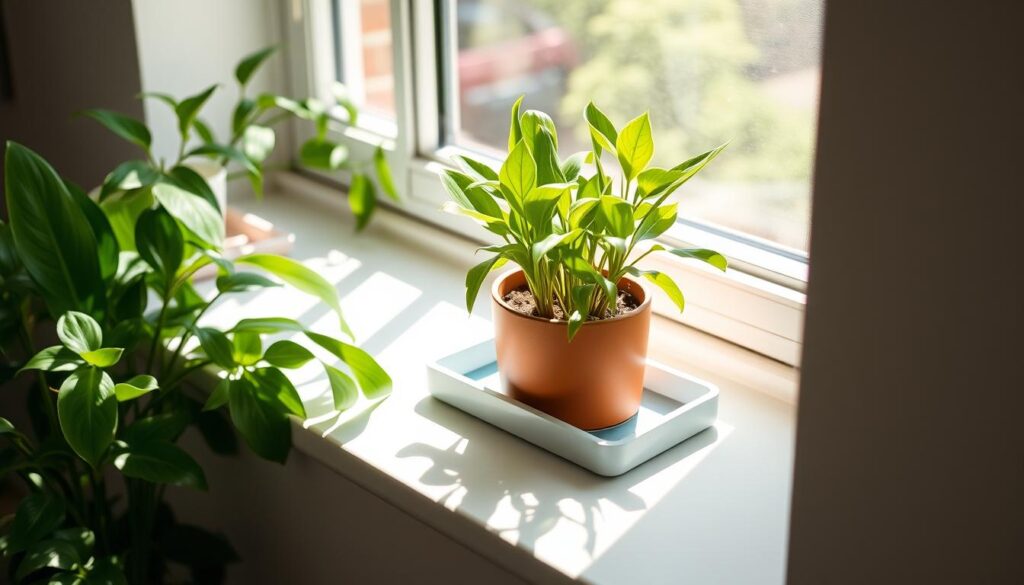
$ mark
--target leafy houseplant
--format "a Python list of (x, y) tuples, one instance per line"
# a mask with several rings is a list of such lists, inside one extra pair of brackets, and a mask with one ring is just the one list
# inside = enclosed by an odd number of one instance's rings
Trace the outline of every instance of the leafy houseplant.
[[(707, 249), (667, 249), (660, 244), (644, 245), (670, 228), (676, 221), (678, 203), (667, 203), (668, 197), (718, 155), (724, 145), (694, 157), (670, 169), (648, 167), (655, 148), (648, 114), (633, 119), (619, 130), (594, 104), (588, 105), (585, 112), (593, 149), (559, 160), (557, 132), (550, 117), (539, 111), (520, 112), (522, 97), (512, 108), (508, 155), (498, 172), (481, 162), (464, 156), (457, 157), (463, 171), (447, 170), (440, 177), (452, 200), (446, 203), (445, 210), (470, 217), (501, 238), (504, 243), (480, 249), (493, 255), (468, 272), (466, 300), (470, 311), (486, 274), (510, 261), (520, 269), (496, 281), (493, 291), (498, 365), (515, 397), (585, 429), (601, 428), (620, 423), (634, 415), (640, 399), (649, 324), (650, 302), (637, 277), (659, 286), (682, 312), (684, 305), (683, 293), (667, 274), (638, 268), (637, 263), (649, 254), (662, 251), (707, 263), (724, 271), (728, 264), (722, 255)], [(512, 306), (506, 296), (529, 291), (526, 314)], [(617, 170), (602, 159), (607, 152), (617, 161)], [(586, 177), (582, 170), (589, 163), (595, 171)]]
[[(106, 178), (98, 195), (101, 205), (117, 207), (132, 205), (116, 197), (109, 204), (107, 199), (121, 192), (131, 198), (137, 189), (154, 185), (169, 176), (177, 183), (196, 184), (200, 178), (194, 171), (196, 157), (208, 158), (219, 168), (234, 162), (242, 168), (228, 178), (248, 177), (256, 194), (262, 194), (268, 158), (276, 145), (275, 125), (289, 118), (305, 120), (314, 124), (316, 135), (301, 146), (298, 162), (309, 168), (327, 171), (345, 170), (352, 173), (348, 201), (360, 230), (367, 225), (376, 207), (376, 189), (371, 178), (371, 170), (384, 193), (395, 201), (399, 199), (382, 146), (377, 146), (370, 164), (350, 160), (347, 146), (328, 140), (327, 134), (332, 114), (328, 105), (313, 97), (300, 101), (268, 93), (252, 97), (247, 94), (248, 85), (261, 66), (275, 51), (276, 47), (268, 47), (244, 57), (235, 68), (238, 97), (232, 116), (230, 138), (221, 142), (201, 116), (202, 110), (219, 87), (215, 84), (195, 95), (179, 100), (165, 93), (143, 93), (141, 97), (159, 100), (171, 108), (177, 117), (179, 136), (178, 158), (172, 163), (163, 160), (157, 161), (150, 152), (151, 134), (143, 124), (119, 113), (98, 109), (81, 112), (146, 151), (146, 160), (127, 161), (116, 167)], [(349, 125), (356, 125), (359, 112), (342, 84), (334, 84), (334, 96)], [(215, 193), (218, 208), (223, 206), (223, 194)]]
[[(30, 424), (17, 426), (0, 417), (0, 471), (23, 479), (28, 492), (13, 516), (0, 520), (0, 551), (8, 561), (11, 582), (89, 583), (160, 583), (187, 570), (194, 582), (217, 582), (236, 555), (224, 537), (177, 521), (164, 499), (167, 485), (207, 489), (207, 479), (197, 461), (176, 443), (187, 429), (196, 427), (213, 451), (224, 454), (238, 452), (235, 427), (253, 453), (283, 463), (291, 449), (291, 417), (306, 417), (302, 400), (281, 369), (298, 368), (317, 358), (305, 344), (266, 337), (281, 333), (300, 334), (344, 365), (321, 361), (338, 411), (352, 407), (360, 393), (375, 401), (389, 395), (392, 380), (369, 354), (342, 339), (307, 330), (295, 320), (277, 317), (243, 319), (227, 330), (203, 325), (202, 316), (222, 298), (282, 284), (259, 273), (236, 270), (250, 265), (319, 300), (338, 313), (340, 331), (351, 337), (334, 287), (316, 272), (289, 258), (253, 253), (229, 262), (219, 252), (224, 227), (209, 185), (186, 167), (157, 165), (152, 161), (118, 167), (104, 184), (101, 205), (64, 180), (39, 155), (13, 142), (5, 151), (5, 191), (10, 223), (0, 223), (0, 346), (4, 363), (0, 379), (5, 385), (17, 376), (32, 384), (27, 397)], [(142, 124), (108, 112), (93, 111), (89, 114), (148, 151), (149, 131)], [(185, 381), (200, 371), (220, 378), (208, 400), (200, 401), (186, 391)], [(216, 292), (207, 299), (193, 286), (193, 275), (207, 265), (217, 268)], [(205, 96), (177, 103), (183, 138), (195, 127), (195, 115)], [(38, 338), (55, 334), (61, 343), (41, 348)], [(235, 152), (209, 143), (198, 152)]]

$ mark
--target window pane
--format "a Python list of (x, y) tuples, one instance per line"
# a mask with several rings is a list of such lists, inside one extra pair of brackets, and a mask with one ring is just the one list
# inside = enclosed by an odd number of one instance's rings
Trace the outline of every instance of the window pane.
[(729, 140), (732, 144), (723, 155), (680, 191), (680, 215), (735, 229), (801, 250), (807, 247), (810, 184), (819, 86), (822, 0), (456, 0), (458, 57), (445, 65), (457, 68), (458, 89), (450, 97), (459, 114), (458, 126), (445, 129), (447, 142), (482, 150), (505, 148), (510, 105), (521, 94), (527, 94), (524, 107), (545, 111), (554, 117), (559, 128), (562, 157), (590, 146), (581, 111), (591, 99), (619, 126), (646, 110), (651, 112), (657, 150), (652, 164), (668, 167)]
[(390, 7), (389, 0), (334, 0), (338, 60), (338, 77), (348, 88), (355, 100), (365, 112), (390, 119), (395, 119), (394, 83)]

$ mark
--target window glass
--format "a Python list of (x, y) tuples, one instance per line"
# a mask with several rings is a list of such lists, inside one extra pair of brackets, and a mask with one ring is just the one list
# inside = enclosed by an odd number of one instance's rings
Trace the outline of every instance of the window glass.
[(395, 95), (390, 7), (389, 0), (335, 0), (334, 5), (337, 52), (338, 79), (346, 85), (355, 100), (366, 113), (393, 120), (395, 116)]
[(458, 56), (448, 56), (445, 66), (457, 68), (458, 87), (449, 89), (450, 107), (458, 109), (458, 126), (445, 129), (447, 143), (492, 153), (506, 147), (509, 108), (518, 95), (526, 94), (525, 107), (551, 113), (559, 127), (561, 156), (590, 147), (582, 110), (591, 99), (620, 127), (646, 109), (651, 113), (657, 147), (653, 164), (668, 167), (729, 140), (728, 151), (678, 192), (681, 216), (733, 229), (800, 250), (807, 248), (810, 185), (819, 87), (822, 0), (455, 0)]

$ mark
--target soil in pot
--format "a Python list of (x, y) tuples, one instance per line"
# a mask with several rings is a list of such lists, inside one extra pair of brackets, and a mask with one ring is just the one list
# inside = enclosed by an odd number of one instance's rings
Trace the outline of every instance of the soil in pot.
[[(532, 292), (526, 286), (511, 291), (502, 298), (514, 311), (530, 316), (539, 317), (536, 300)], [(638, 308), (640, 304), (629, 292), (620, 289), (614, 314), (609, 308), (600, 319), (588, 318), (592, 321), (606, 319), (626, 314)], [(556, 299), (553, 304), (553, 312), (556, 320), (566, 320), (566, 314)]]

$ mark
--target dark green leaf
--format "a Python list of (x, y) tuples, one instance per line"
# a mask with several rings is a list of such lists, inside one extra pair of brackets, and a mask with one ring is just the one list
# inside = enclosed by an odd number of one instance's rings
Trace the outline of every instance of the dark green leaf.
[(348, 194), (348, 199), (349, 207), (356, 219), (356, 228), (359, 232), (367, 226), (376, 208), (376, 197), (375, 190), (372, 183), (368, 180), (366, 176), (355, 172), (352, 176)]
[(380, 186), (388, 197), (395, 201), (400, 201), (400, 197), (396, 189), (387, 160), (385, 152), (382, 147), (378, 146), (375, 150), (374, 155), (374, 166), (377, 178)]
[(191, 421), (189, 413), (181, 409), (175, 409), (165, 413), (153, 415), (136, 420), (124, 430), (124, 438), (128, 443), (147, 442), (175, 442), (186, 429)]
[(276, 51), (277, 46), (271, 46), (252, 53), (243, 58), (236, 67), (235, 72), (235, 79), (243, 86), (247, 85), (251, 77), (264, 61)]
[(65, 517), (65, 502), (59, 496), (45, 492), (40, 492), (25, 497), (18, 506), (9, 536), (6, 554), (10, 555), (21, 551), (44, 538), (61, 525)]
[(141, 441), (129, 443), (118, 449), (114, 458), (114, 465), (126, 476), (154, 483), (175, 485), (206, 490), (207, 486), (205, 475), (196, 461), (183, 450), (169, 442), (153, 441)]
[(57, 336), (67, 348), (80, 355), (101, 348), (103, 339), (101, 327), (91, 316), (75, 311), (69, 311), (59, 318), (57, 324)]
[(235, 455), (239, 453), (239, 446), (237, 436), (227, 416), (217, 411), (203, 411), (196, 416), (196, 424), (205, 441), (212, 451), (220, 455)]
[(203, 412), (214, 410), (228, 403), (230, 390), (231, 381), (226, 378), (222, 378), (214, 388), (203, 407)]
[(135, 240), (139, 255), (162, 277), (166, 286), (173, 282), (183, 260), (184, 250), (184, 242), (180, 228), (174, 218), (162, 207), (147, 210), (140, 215), (135, 230)]
[(97, 121), (109, 130), (124, 139), (140, 147), (148, 153), (151, 145), (151, 135), (147, 127), (142, 123), (128, 116), (107, 110), (96, 109), (82, 111), (81, 115), (87, 116)]
[(295, 342), (288, 340), (280, 340), (273, 343), (266, 351), (263, 356), (264, 360), (277, 367), (293, 369), (301, 367), (314, 358), (314, 356), (309, 350)]
[(326, 349), (343, 361), (351, 370), (365, 396), (372, 400), (384, 398), (392, 392), (392, 379), (368, 353), (357, 347), (327, 336), (308, 331), (305, 333), (309, 339)]
[(256, 391), (251, 382), (245, 379), (233, 381), (229, 402), (231, 419), (249, 447), (258, 455), (269, 460), (284, 463), (291, 448), (291, 422), (280, 410), (272, 399)]
[(100, 207), (82, 191), (82, 189), (71, 183), (65, 181), (65, 186), (90, 225), (97, 243), (96, 255), (98, 259), (101, 277), (104, 282), (110, 282), (118, 268), (120, 248), (110, 223)]
[(245, 128), (250, 121), (250, 116), (257, 107), (257, 102), (251, 99), (245, 98), (241, 98), (238, 102), (233, 112), (232, 119), (232, 132), (237, 136), (241, 136)]
[(222, 275), (217, 278), (216, 282), (218, 290), (223, 293), (234, 293), (258, 290), (262, 288), (275, 287), (281, 286), (281, 284), (256, 273), (250, 272), (238, 272), (230, 274)]
[(224, 221), (215, 204), (211, 204), (203, 196), (194, 194), (176, 185), (168, 183), (160, 183), (152, 187), (152, 194), (167, 211), (172, 216), (178, 220), (196, 236), (206, 243), (214, 247), (219, 247), (224, 237)]
[(99, 198), (101, 202), (115, 192), (138, 188), (155, 183), (159, 177), (158, 171), (145, 161), (134, 160), (122, 163), (113, 170), (105, 179), (101, 188)]
[(282, 413), (294, 415), (302, 419), (306, 419), (306, 412), (300, 396), (294, 386), (284, 373), (275, 367), (258, 368), (251, 372), (251, 380), (258, 393), (271, 400)]
[(97, 368), (87, 366), (72, 373), (62, 385), (58, 394), (57, 407), (60, 424), (67, 442), (78, 455), (92, 466), (96, 468), (113, 439), (116, 431), (118, 420), (117, 400), (113, 390), (114, 384), (108, 375)]
[(112, 556), (95, 560), (93, 565), (88, 574), (84, 583), (76, 583), (76, 585), (128, 585), (128, 581), (125, 577), (118, 557)]
[(216, 142), (215, 137), (212, 131), (206, 123), (197, 117), (193, 122), (193, 126), (200, 138), (202, 143), (206, 144)]
[(55, 531), (52, 535), (53, 539), (67, 542), (71, 544), (75, 551), (79, 559), (87, 559), (91, 556), (95, 543), (95, 535), (91, 530), (85, 527), (73, 527)]
[(79, 310), (90, 314), (102, 309), (105, 303), (104, 286), (97, 255), (97, 242), (89, 223), (53, 168), (35, 153), (13, 142), (8, 142), (5, 163), (5, 192), (13, 240), (26, 270), (38, 287), (52, 315), (59, 316), (70, 310)]
[(119, 402), (123, 402), (131, 400), (157, 389), (158, 385), (157, 381), (153, 376), (147, 375), (137, 375), (125, 382), (115, 384), (114, 390), (116, 398)]
[(62, 540), (51, 539), (36, 544), (29, 548), (18, 566), (15, 577), (18, 581), (23, 581), (31, 574), (44, 568), (69, 570), (80, 561), (75, 547), (69, 542)]
[(217, 88), (217, 85), (213, 85), (196, 95), (187, 98), (181, 101), (175, 108), (175, 112), (178, 118), (179, 131), (183, 141), (186, 140), (190, 129), (199, 111)]
[(468, 271), (466, 279), (466, 300), (467, 312), (471, 313), (480, 289), (484, 280), (491, 271), (503, 265), (508, 260), (500, 255), (495, 255), (489, 259), (475, 266)]
[(54, 372), (66, 372), (76, 370), (79, 366), (84, 365), (84, 361), (74, 352), (61, 345), (49, 347), (40, 351), (25, 364), (18, 373), (28, 370), (38, 370)]
[(199, 340), (204, 353), (216, 364), (221, 367), (227, 369), (233, 369), (237, 365), (233, 358), (233, 346), (231, 342), (224, 333), (216, 329), (204, 327), (195, 328), (195, 333)]
[(592, 283), (573, 287), (571, 292), (573, 304), (575, 309), (569, 320), (568, 327), (568, 340), (571, 342), (580, 328), (587, 320), (589, 316), (590, 304), (596, 285)]

